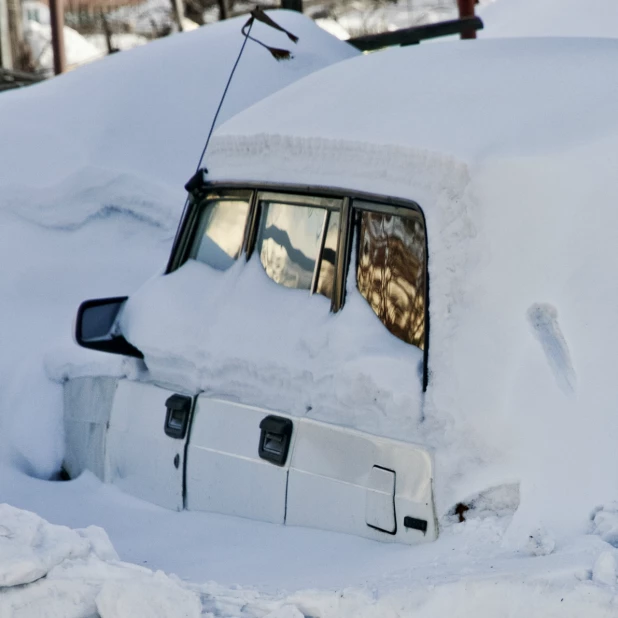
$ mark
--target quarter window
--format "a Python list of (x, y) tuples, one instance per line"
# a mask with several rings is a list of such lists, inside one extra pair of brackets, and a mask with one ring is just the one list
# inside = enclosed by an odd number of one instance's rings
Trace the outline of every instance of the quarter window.
[(231, 199), (215, 199), (206, 202), (202, 211), (193, 245), (189, 257), (222, 271), (227, 270), (239, 256), (242, 248), (250, 205), (249, 200)]
[(423, 222), (419, 213), (412, 211), (403, 215), (381, 212), (357, 211), (358, 237), (357, 285), (360, 292), (389, 331), (397, 337), (420, 348), (424, 349), (425, 327), (425, 237)]
[(308, 290), (319, 293), (329, 298), (333, 296), (334, 270), (339, 223), (339, 212), (330, 212), (323, 208), (268, 201), (261, 201), (261, 217), (257, 234), (256, 249), (265, 271), (272, 280), (285, 287)]

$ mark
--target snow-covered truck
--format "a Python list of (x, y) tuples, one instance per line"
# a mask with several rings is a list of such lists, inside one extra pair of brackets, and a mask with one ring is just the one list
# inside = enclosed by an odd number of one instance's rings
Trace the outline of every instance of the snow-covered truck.
[[(614, 400), (601, 385), (613, 383), (611, 367), (600, 348), (617, 349), (617, 333), (606, 328), (618, 300), (614, 279), (618, 192), (617, 82), (608, 78), (618, 63), (618, 41), (520, 39), (439, 44), (390, 50), (347, 60), (303, 78), (235, 116), (217, 129), (203, 168), (186, 184), (189, 196), (166, 270), (129, 297), (85, 301), (78, 313), (75, 338), (81, 346), (127, 356), (121, 376), (84, 376), (65, 383), (66, 470), (73, 476), (85, 468), (126, 491), (169, 508), (214, 511), (267, 521), (341, 531), (384, 541), (419, 543), (437, 538), (438, 519), (470, 496), (532, 479), (542, 488), (543, 448), (523, 431), (544, 421), (568, 429), (579, 413), (595, 424), (608, 417)], [(572, 492), (588, 491), (598, 502), (612, 495), (616, 473), (599, 478), (587, 453), (615, 459), (611, 427), (605, 437), (582, 430), (580, 451), (560, 462), (562, 473), (590, 482), (572, 487)]]

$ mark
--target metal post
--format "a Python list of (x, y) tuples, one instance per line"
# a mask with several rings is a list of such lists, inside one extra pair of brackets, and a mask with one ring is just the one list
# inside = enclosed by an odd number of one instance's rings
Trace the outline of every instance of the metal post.
[(11, 49), (11, 45), (9, 23), (9, 19), (8, 6), (6, 0), (0, 0), (0, 68), (9, 69), (14, 69)]
[(303, 0), (281, 0), (281, 8), (285, 9), (292, 10), (302, 13), (303, 11)]
[[(475, 6), (476, 0), (458, 0), (459, 17), (462, 18), (471, 17), (475, 17)], [(476, 30), (466, 30), (461, 32), (460, 36), (462, 40), (467, 39), (476, 39)]]
[(23, 27), (22, 10), (21, 2), (17, 0), (6, 0), (8, 19), (9, 41), (10, 39), (12, 64), (14, 69), (26, 69), (26, 52)]
[(54, 60), (54, 73), (57, 75), (66, 71), (66, 60), (64, 42), (64, 13), (63, 0), (49, 0), (51, 27), (52, 44)]
[(171, 0), (173, 16), (178, 28), (179, 33), (184, 31), (183, 16), (184, 18), (184, 8), (182, 0)]

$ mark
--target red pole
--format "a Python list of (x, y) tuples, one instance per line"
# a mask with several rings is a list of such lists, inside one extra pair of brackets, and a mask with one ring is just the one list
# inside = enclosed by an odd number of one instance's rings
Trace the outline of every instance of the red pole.
[(49, 0), (50, 10), (51, 31), (54, 62), (54, 73), (57, 75), (66, 71), (66, 61), (64, 43), (64, 15), (63, 0)]
[[(460, 18), (473, 17), (475, 16), (475, 0), (458, 0), (459, 16)], [(476, 30), (468, 30), (461, 33), (461, 39), (476, 39)]]

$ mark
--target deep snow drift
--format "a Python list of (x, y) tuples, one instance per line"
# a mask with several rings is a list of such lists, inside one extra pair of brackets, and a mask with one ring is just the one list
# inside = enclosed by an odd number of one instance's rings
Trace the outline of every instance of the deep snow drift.
[[(61, 389), (47, 380), (43, 367), (44, 354), (51, 348), (71, 346), (71, 325), (78, 304), (84, 299), (131, 292), (164, 266), (185, 197), (183, 185), (193, 172), (220, 97), (243, 40), (239, 29), (247, 19), (238, 18), (182, 35), (173, 36), (132, 51), (112, 56), (37, 86), (2, 94), (0, 105), (0, 256), (5, 266), (0, 274), (0, 345), (0, 416), (2, 459), (12, 459), (31, 473), (46, 477), (57, 470), (62, 460)], [(220, 121), (288, 83), (329, 64), (359, 54), (353, 48), (326, 33), (305, 17), (292, 12), (280, 11), (275, 18), (300, 37), (293, 61), (277, 63), (265, 49), (249, 41), (220, 116)], [(263, 41), (286, 49), (292, 45), (286, 36), (258, 23), (252, 33)], [(101, 355), (83, 355), (79, 358), (91, 359)]]

